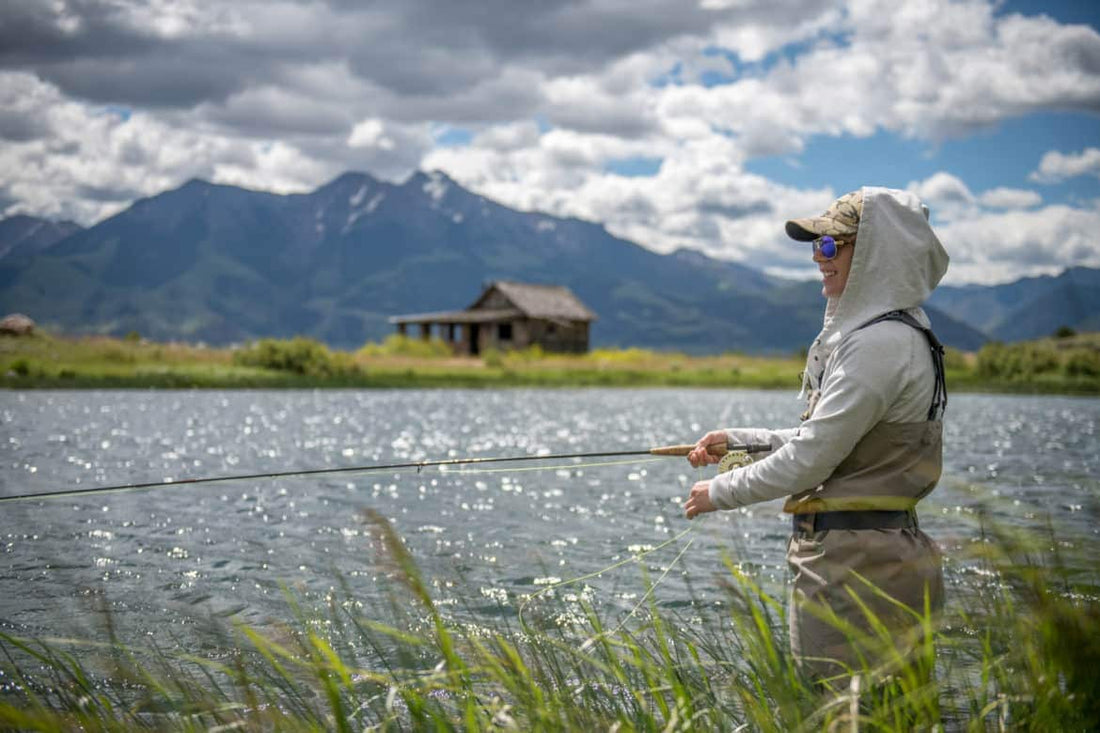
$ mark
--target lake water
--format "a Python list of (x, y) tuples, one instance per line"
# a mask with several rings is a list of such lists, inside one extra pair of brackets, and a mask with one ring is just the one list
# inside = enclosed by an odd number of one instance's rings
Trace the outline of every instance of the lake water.
[[(443, 608), (476, 624), (514, 615), (521, 599), (556, 582), (584, 576), (675, 539), (642, 558), (561, 590), (562, 604), (585, 598), (613, 617), (633, 608), (653, 581), (656, 603), (671, 609), (716, 601), (726, 554), (779, 592), (787, 578), (783, 554), (789, 526), (778, 501), (687, 523), (679, 507), (692, 482), (713, 472), (691, 469), (683, 458), (521, 462), (478, 469), (369, 472), (302, 478), (261, 479), (0, 504), (0, 629), (26, 636), (67, 634), (92, 621), (94, 609), (108, 607), (117, 623), (140, 632), (178, 631), (202, 617), (229, 617), (260, 626), (288, 616), (283, 587), (309, 599), (325, 599), (342, 580), (355, 598), (371, 601), (380, 591), (378, 549), (362, 511), (373, 508), (391, 521), (412, 552)], [(7, 392), (0, 394), (0, 496), (134, 482), (462, 457), (629, 450), (692, 441), (715, 426), (793, 426), (802, 405), (791, 391), (590, 390), (214, 391)], [(1049, 521), (1074, 542), (1096, 540), (1100, 516), (1100, 399), (951, 395), (946, 432), (945, 472), (939, 487), (922, 505), (922, 526), (945, 548), (949, 586), (961, 592), (979, 579), (960, 553), (979, 535), (975, 508), (986, 505), (1001, 522), (1032, 526)], [(1097, 551), (1081, 572), (1095, 573)]]

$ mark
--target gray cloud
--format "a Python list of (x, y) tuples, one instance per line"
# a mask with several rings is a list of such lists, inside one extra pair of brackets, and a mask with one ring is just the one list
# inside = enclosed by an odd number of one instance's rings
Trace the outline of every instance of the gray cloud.
[(268, 88), (236, 96), (222, 104), (213, 105), (199, 110), (199, 116), (209, 122), (219, 125), (228, 130), (245, 130), (251, 135), (274, 138), (286, 136), (346, 136), (356, 121), (353, 110), (329, 100), (315, 99), (288, 93), (276, 88)]
[(545, 106), (544, 98), (539, 87), (541, 77), (531, 72), (518, 69), (507, 69), (473, 87), (454, 90), (438, 95), (400, 95), (386, 90), (372, 101), (374, 109), (390, 118), (402, 121), (445, 120), (452, 123), (465, 124), (529, 118)]
[[(719, 23), (764, 21), (781, 25), (823, 12), (829, 3), (821, 2), (787, 11), (763, 1), (716, 9), (666, 0), (643, 0), (627, 5), (615, 2), (564, 0), (530, 3), (495, 0), (459, 4), (448, 0), (385, 0), (369, 3), (331, 1), (324, 4), (283, 2), (203, 3), (166, 33), (166, 21), (140, 2), (120, 3), (97, 0), (67, 0), (60, 11), (43, 3), (10, 2), (0, 29), (0, 66), (31, 71), (72, 95), (97, 102), (188, 109), (202, 102), (217, 102), (254, 85), (285, 83), (289, 68), (299, 64), (331, 61), (345, 64), (355, 77), (401, 98), (440, 97), (461, 107), (472, 89), (492, 89), (506, 67), (551, 76), (591, 73), (611, 62), (683, 37), (705, 38)], [(511, 99), (504, 96), (498, 111)]]
[(152, 51), (156, 45), (155, 40), (120, 24), (117, 9), (106, 3), (89, 0), (64, 3), (64, 13), (44, 2), (6, 0), (3, 4), (3, 19), (0, 23), (0, 64), (8, 68), (25, 68), (78, 58), (124, 57), (143, 54)]
[(82, 58), (36, 66), (42, 77), (56, 84), (66, 93), (97, 102), (130, 106), (188, 108), (205, 101), (226, 99), (233, 92), (244, 88), (250, 82), (241, 71), (226, 72), (225, 63), (236, 64), (236, 59), (221, 57), (196, 59), (189, 55), (177, 54), (169, 47), (154, 55), (144, 55), (125, 58)]
[(0, 212), (6, 212), (12, 209), (19, 203), (19, 198), (12, 193), (9, 186), (4, 183), (0, 183)]
[(81, 184), (75, 187), (74, 192), (82, 198), (97, 202), (108, 202), (112, 203), (133, 201), (144, 194), (141, 190), (127, 186), (116, 186), (106, 185), (100, 186)]
[(0, 138), (11, 141), (22, 142), (41, 138), (47, 135), (48, 131), (41, 121), (30, 116), (8, 109), (0, 109)]
[[(491, 0), (474, 3), (457, 3), (444, 0), (391, 0), (371, 4), (371, 12), (383, 14), (404, 33), (403, 37), (457, 50), (483, 48), (485, 54), (499, 61), (537, 61), (553, 73), (576, 73), (686, 34), (705, 34), (714, 23), (735, 14), (730, 11), (707, 10), (697, 5), (659, 0), (641, 0), (628, 4), (567, 0), (550, 0), (534, 3), (518, 3), (511, 0)], [(357, 2), (329, 3), (342, 9), (360, 7)]]
[(735, 220), (752, 216), (767, 215), (773, 213), (773, 206), (768, 201), (759, 201), (740, 204), (724, 204), (716, 202), (704, 202), (698, 207), (701, 212), (717, 215), (728, 219)]

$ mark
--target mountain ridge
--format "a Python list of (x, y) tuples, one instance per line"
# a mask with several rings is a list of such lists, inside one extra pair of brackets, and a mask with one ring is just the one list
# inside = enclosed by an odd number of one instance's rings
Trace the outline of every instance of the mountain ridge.
[[(803, 347), (821, 329), (820, 283), (783, 280), (738, 263), (719, 261), (687, 249), (662, 255), (611, 234), (599, 223), (514, 209), (470, 191), (440, 172), (417, 172), (401, 183), (383, 182), (367, 173), (348, 171), (309, 192), (284, 195), (193, 179), (178, 187), (135, 201), (130, 207), (86, 229), (71, 230), (44, 245), (18, 250), (0, 233), (0, 310), (26, 312), (47, 328), (76, 333), (138, 333), (157, 340), (185, 340), (224, 344), (264, 337), (310, 336), (345, 349), (392, 333), (389, 315), (461, 308), (474, 300), (485, 283), (498, 279), (567, 285), (599, 316), (592, 333), (593, 346), (635, 346), (696, 352), (790, 353)], [(1009, 304), (1026, 305), (993, 287), (963, 286), (932, 297), (927, 307), (942, 341), (972, 351), (988, 338), (974, 321), (1010, 331)], [(1079, 267), (1084, 272), (1048, 288), (1026, 285), (1029, 299), (1045, 299), (1060, 312), (1030, 319), (1028, 329), (1042, 329), (1062, 313), (1077, 319), (1068, 326), (1093, 322), (1100, 306), (1082, 292), (1100, 272)]]
[(27, 215), (19, 214), (0, 220), (0, 258), (32, 256), (46, 249), (83, 228), (71, 221), (53, 221)]

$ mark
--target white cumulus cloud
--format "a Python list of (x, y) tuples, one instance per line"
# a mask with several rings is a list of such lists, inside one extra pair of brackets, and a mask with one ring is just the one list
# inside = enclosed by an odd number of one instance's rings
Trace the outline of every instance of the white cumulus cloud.
[(1100, 267), (1100, 251), (1094, 245), (1096, 231), (1100, 230), (1100, 203), (1087, 208), (1075, 208), (1063, 205), (1053, 205), (1035, 209), (992, 213), (984, 212), (936, 227), (938, 235), (951, 256), (951, 264), (945, 282), (958, 284), (966, 282), (985, 283), (1003, 282), (1026, 276), (1056, 274), (1068, 266)]
[(1100, 178), (1100, 149), (1089, 147), (1079, 153), (1064, 154), (1058, 151), (1049, 151), (1045, 153), (1040, 161), (1038, 169), (1030, 175), (1031, 179), (1039, 182), (1048, 183), (1056, 182), (1083, 175), (1094, 176)]
[(358, 123), (353, 129), (348, 139), (348, 146), (353, 147), (376, 147), (383, 150), (392, 150), (395, 145), (393, 140), (385, 134), (385, 127), (383, 122), (375, 117)]
[(1024, 209), (1039, 206), (1042, 202), (1042, 197), (1035, 191), (1005, 187), (996, 187), (982, 193), (978, 199), (981, 204), (986, 207), (1002, 209)]

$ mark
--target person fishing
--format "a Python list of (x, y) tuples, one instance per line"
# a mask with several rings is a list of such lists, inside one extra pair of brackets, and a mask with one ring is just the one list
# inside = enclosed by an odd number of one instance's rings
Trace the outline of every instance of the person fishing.
[[(707, 432), (687, 457), (694, 467), (719, 461), (707, 447), (723, 443), (768, 443), (772, 449), (755, 462), (694, 484), (684, 505), (688, 519), (710, 511), (731, 509), (786, 496), (784, 511), (792, 515), (793, 529), (786, 555), (794, 577), (789, 609), (790, 645), (797, 664), (816, 680), (843, 680), (862, 669), (862, 660), (874, 667), (899, 658), (921, 638), (917, 614), (942, 609), (944, 591), (940, 555), (935, 543), (919, 529), (915, 507), (936, 485), (942, 469), (942, 416), (947, 403), (941, 347), (921, 306), (945, 273), (950, 259), (928, 222), (928, 211), (914, 194), (899, 190), (865, 186), (836, 200), (822, 216), (787, 221), (786, 232), (794, 240), (811, 243), (827, 300), (822, 331), (808, 349), (801, 396), (808, 400), (800, 427), (788, 429), (734, 428)], [(884, 623), (901, 655), (888, 653), (873, 638), (876, 622)]]

